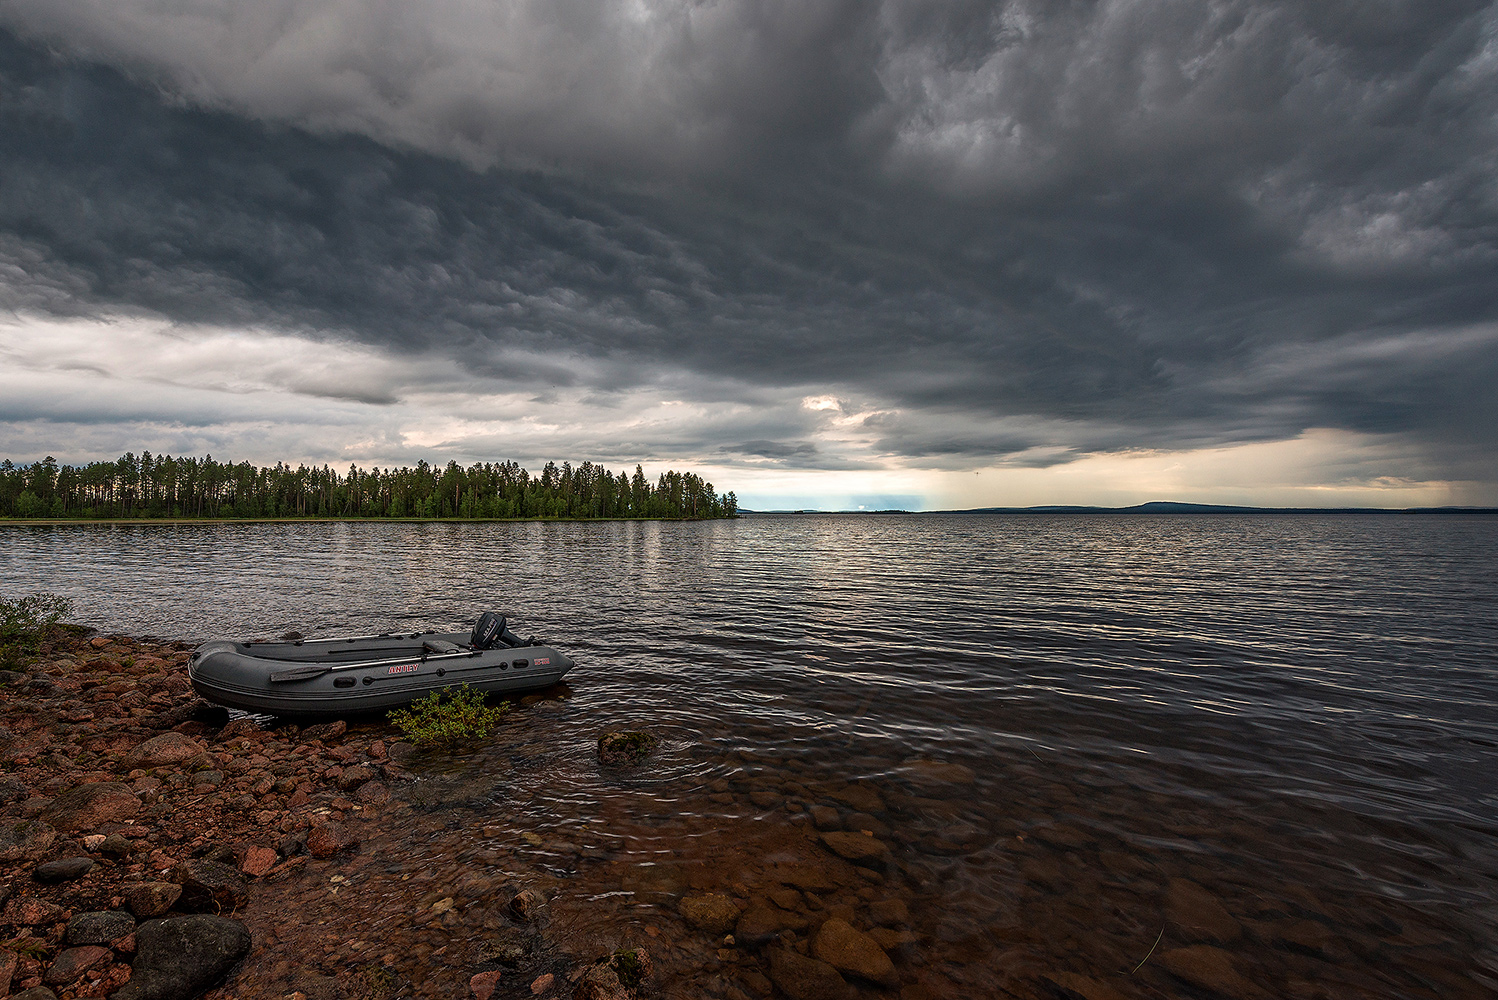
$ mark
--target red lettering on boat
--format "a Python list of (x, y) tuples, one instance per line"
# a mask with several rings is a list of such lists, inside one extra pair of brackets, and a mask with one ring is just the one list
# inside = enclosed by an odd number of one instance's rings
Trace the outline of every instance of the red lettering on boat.
[(537, 658), (532, 661), (536, 665), (549, 665), (549, 658)]
[(390, 666), (387, 671), (388, 674), (393, 674), (415, 672), (419, 670), (420, 665), (415, 663)]

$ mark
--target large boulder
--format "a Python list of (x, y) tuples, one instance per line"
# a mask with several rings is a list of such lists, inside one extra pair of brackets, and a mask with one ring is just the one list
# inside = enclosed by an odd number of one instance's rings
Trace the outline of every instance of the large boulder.
[(130, 981), (112, 996), (111, 1000), (190, 1000), (222, 978), (251, 948), (250, 933), (240, 921), (204, 914), (148, 921), (137, 930), (137, 951)]
[(141, 803), (128, 786), (118, 782), (96, 782), (79, 786), (56, 797), (41, 814), (41, 819), (57, 830), (71, 832), (93, 829), (104, 823), (119, 822), (132, 818), (140, 811)]

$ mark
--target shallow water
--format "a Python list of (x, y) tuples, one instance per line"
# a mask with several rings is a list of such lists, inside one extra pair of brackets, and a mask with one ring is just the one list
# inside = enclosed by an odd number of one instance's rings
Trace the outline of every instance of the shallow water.
[[(903, 935), (890, 949), (906, 996), (1058, 996), (1048, 982), (1101, 982), (1125, 996), (1183, 996), (1210, 983), (1230, 995), (1423, 997), (1493, 994), (1498, 974), (1498, 809), (1498, 520), (1492, 517), (926, 515), (765, 517), (710, 523), (173, 525), (4, 528), (0, 590), (53, 590), (76, 598), (80, 618), (105, 629), (190, 639), (458, 625), (493, 607), (580, 661), (564, 691), (515, 712), (492, 745), (460, 758), (420, 758), (339, 884), (310, 869), (291, 884), (298, 910), (249, 915), (261, 939), (305, 942), (306, 925), (326, 936), (321, 968), (386, 957), (426, 995), (461, 995), (483, 940), (507, 922), (494, 903), (501, 885), (540, 884), (553, 896), (549, 951), (501, 986), (527, 995), (530, 973), (632, 942), (652, 947), (665, 997), (761, 995), (768, 950), (742, 941), (730, 948), (684, 926), (674, 907), (683, 893), (722, 891), (813, 929), (830, 913)], [(608, 728), (647, 728), (664, 740), (659, 757), (639, 772), (600, 770), (592, 744)], [(890, 853), (856, 867), (818, 842), (811, 806), (823, 823), (875, 834)], [(1223, 949), (1231, 969), (1200, 970), (1202, 943)]]

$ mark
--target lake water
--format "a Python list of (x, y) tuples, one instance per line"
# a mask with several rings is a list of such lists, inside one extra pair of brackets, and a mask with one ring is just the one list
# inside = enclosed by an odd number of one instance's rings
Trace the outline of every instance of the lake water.
[[(1498, 995), (1498, 518), (1485, 516), (1269, 515), (804, 515), (703, 523), (289, 524), (9, 527), (0, 532), (0, 592), (53, 591), (75, 598), (78, 619), (103, 630), (189, 639), (459, 626), (491, 608), (579, 660), (564, 690), (514, 713), (492, 745), (455, 757), (415, 757), (386, 824), (347, 867), (341, 896), (311, 872), (297, 885), (297, 920), (320, 928), (324, 968), (383, 954), (426, 995), (463, 995), (481, 940), (499, 924), (484, 900), (501, 882), (541, 884), (552, 897), (551, 962), (644, 942), (657, 958), (660, 996), (759, 997), (768, 989), (769, 946), (707, 939), (675, 915), (681, 896), (716, 891), (776, 916), (782, 944), (802, 942), (830, 912), (881, 936), (895, 962), (899, 985), (859, 983), (865, 996), (939, 997), (1184, 996), (1452, 997)], [(637, 773), (599, 769), (596, 736), (613, 728), (648, 729), (664, 740), (660, 755)], [(889, 854), (856, 868), (817, 841), (817, 824), (878, 838)], [(286, 913), (251, 914), (261, 940), (297, 939)], [(458, 899), (454, 917), (412, 919), (446, 896)], [(509, 975), (502, 987), (528, 997), (529, 976)]]

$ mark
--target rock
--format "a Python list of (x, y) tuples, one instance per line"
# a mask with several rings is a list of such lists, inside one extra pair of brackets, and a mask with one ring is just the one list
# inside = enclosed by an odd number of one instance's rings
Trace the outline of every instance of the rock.
[(1213, 895), (1197, 883), (1181, 878), (1171, 878), (1166, 895), (1166, 911), (1168, 919), (1191, 941), (1208, 940), (1225, 943), (1236, 939), (1242, 932), (1241, 926), (1221, 905)]
[(40, 818), (55, 829), (68, 832), (89, 830), (107, 822), (120, 822), (134, 817), (139, 811), (141, 803), (134, 793), (124, 784), (116, 782), (97, 782), (79, 786), (56, 797), (43, 811)]
[(113, 953), (107, 948), (94, 945), (83, 945), (66, 949), (59, 953), (45, 974), (43, 982), (52, 986), (65, 986), (75, 982), (89, 971), (111, 963)]
[(342, 720), (310, 726), (300, 732), (299, 740), (303, 742), (310, 742), (315, 740), (326, 742), (343, 736), (347, 729), (346, 723)]
[(810, 806), (809, 811), (815, 826), (820, 830), (840, 830), (842, 826), (840, 815), (836, 808), (821, 804)]
[(825, 921), (813, 940), (811, 950), (813, 956), (839, 970), (888, 987), (898, 986), (898, 977), (891, 961), (880, 946), (870, 937), (860, 932), (842, 919), (834, 918)]
[(831, 965), (816, 959), (805, 957), (787, 948), (777, 947), (768, 950), (771, 981), (792, 1000), (853, 1000), (857, 993)]
[(58, 923), (66, 919), (68, 911), (63, 907), (48, 901), (29, 897), (11, 898), (0, 915), (0, 923), (24, 926), (35, 926)]
[(391, 797), (389, 787), (380, 781), (372, 780), (360, 785), (355, 793), (355, 798), (362, 803), (372, 805), (380, 805), (389, 801)]
[(161, 767), (180, 764), (205, 752), (202, 744), (179, 732), (168, 732), (152, 738), (139, 745), (125, 757), (124, 764), (128, 769)]
[(1077, 974), (1065, 971), (1046, 973), (1043, 978), (1060, 987), (1064, 994), (1074, 994), (1084, 1000), (1126, 1000), (1123, 994), (1106, 983)]
[(542, 892), (533, 888), (527, 888), (516, 894), (509, 904), (511, 912), (519, 919), (529, 923), (539, 922), (546, 915), (547, 899)]
[(846, 787), (829, 793), (829, 797), (861, 813), (876, 813), (883, 812), (885, 808), (884, 801), (877, 791), (865, 784), (855, 783)]
[(49, 988), (37, 986), (11, 995), (8, 1000), (57, 1000), (56, 994)]
[(493, 970), (473, 975), (469, 983), (471, 991), (476, 1000), (490, 1000), (494, 993), (502, 976), (501, 970)]
[(29, 855), (33, 856), (48, 849), (56, 838), (56, 831), (46, 823), (34, 819), (0, 826), (0, 862), (13, 862), (21, 860)]
[(785, 929), (804, 930), (808, 925), (806, 920), (798, 914), (788, 912), (774, 908), (763, 902), (757, 902), (744, 911), (735, 925), (734, 934), (737, 941), (752, 944), (759, 943), (775, 936)]
[(548, 991), (554, 985), (555, 977), (553, 973), (545, 973), (535, 979), (530, 986), (531, 993), (534, 995), (539, 995)]
[(75, 915), (67, 924), (66, 941), (72, 945), (104, 945), (133, 933), (137, 923), (130, 914), (123, 911), (94, 911)]
[(356, 765), (343, 769), (337, 780), (337, 785), (341, 790), (350, 791), (356, 789), (376, 776), (375, 772), (371, 768), (361, 765)]
[(112, 858), (121, 858), (131, 853), (134, 848), (130, 840), (118, 833), (112, 833), (103, 839), (97, 848), (98, 852)]
[(837, 855), (856, 864), (867, 864), (883, 858), (888, 852), (888, 847), (884, 842), (870, 836), (859, 833), (830, 831), (820, 834), (821, 841)]
[(918, 940), (917, 936), (911, 931), (907, 929), (893, 929), (885, 927), (874, 927), (867, 933), (886, 953), (916, 944)]
[(657, 745), (657, 739), (649, 733), (636, 731), (614, 731), (603, 734), (599, 739), (597, 748), (598, 758), (601, 764), (615, 766), (636, 764), (647, 758)]
[(182, 894), (182, 886), (167, 882), (152, 881), (127, 884), (121, 887), (121, 893), (130, 912), (138, 919), (158, 917), (168, 912)]
[(221, 978), (250, 950), (251, 936), (243, 924), (235, 920), (209, 915), (194, 915), (148, 921), (137, 930), (137, 952), (130, 981), (112, 996), (111, 1000), (189, 1000)]
[(235, 868), (217, 861), (189, 860), (175, 865), (168, 877), (182, 886), (179, 902), (182, 909), (194, 912), (231, 912), (248, 902), (249, 894), (243, 878)]
[(357, 834), (337, 821), (329, 821), (312, 829), (307, 835), (307, 850), (314, 858), (327, 858), (357, 846), (360, 842)]
[(1206, 944), (1161, 952), (1155, 961), (1173, 975), (1193, 986), (1240, 1000), (1267, 1000), (1271, 995), (1238, 973), (1227, 952)]
[(879, 925), (895, 927), (906, 926), (911, 923), (909, 911), (904, 901), (899, 899), (889, 899), (869, 904), (869, 917), (872, 922)]
[(240, 869), (243, 873), (252, 877), (259, 877), (266, 874), (279, 863), (279, 855), (274, 849), (257, 846), (253, 846), (246, 849), (244, 857), (240, 864)]
[(87, 874), (94, 866), (93, 859), (86, 857), (72, 857), (52, 861), (39, 865), (33, 871), (33, 880), (45, 884), (58, 884), (77, 880)]
[(928, 790), (949, 790), (974, 784), (976, 776), (972, 769), (960, 764), (939, 762), (926, 760), (916, 760), (908, 763), (898, 770), (897, 774), (916, 787)]
[(6, 777), (0, 779), (0, 806), (28, 798), (29, 790), (25, 784), (18, 779)]
[(8, 949), (0, 949), (0, 996), (8, 996), (10, 992), (10, 986), (18, 964), (19, 957), (17, 953)]
[(264, 733), (259, 724), (253, 719), (243, 717), (230, 720), (219, 733), (217, 739), (222, 743), (237, 738), (245, 738), (257, 739)]
[(498, 962), (512, 966), (517, 964), (531, 952), (533, 938), (529, 932), (516, 928), (503, 928), (492, 938), (481, 944), (479, 953), (480, 961), (489, 962)]
[(714, 936), (720, 937), (733, 931), (740, 918), (740, 910), (729, 897), (715, 894), (703, 895), (684, 898), (677, 908), (690, 927)]
[(572, 1000), (631, 1000), (653, 974), (653, 963), (645, 948), (621, 949), (589, 966), (578, 980)]

